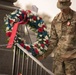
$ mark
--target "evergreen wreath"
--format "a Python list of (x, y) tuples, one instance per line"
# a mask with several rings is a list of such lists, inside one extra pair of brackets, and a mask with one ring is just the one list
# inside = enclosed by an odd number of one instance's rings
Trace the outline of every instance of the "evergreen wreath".
[[(19, 10), (16, 10), (9, 15), (6, 15), (4, 19), (4, 20), (6, 27), (6, 36), (8, 36), (9, 37), (9, 43), (7, 47), (7, 48), (11, 48), (12, 46), (14, 42), (14, 44), (17, 43), (18, 43), (29, 52), (34, 56), (36, 57), (45, 53), (46, 52), (49, 45), (49, 39), (50, 37), (47, 31), (47, 28), (42, 18), (37, 15), (32, 13), (32, 11), (28, 10), (24, 11), (24, 10), (17, 9)], [(27, 44), (23, 42), (25, 41), (21, 38), (19, 33), (17, 29), (18, 29), (18, 25), (24, 25), (22, 24), (29, 25), (30, 29), (33, 29), (36, 34), (37, 40), (37, 41), (32, 44)], [(13, 42), (11, 43), (10, 42), (11, 40)], [(12, 38), (13, 36), (13, 40)], [(10, 44), (11, 44), (12, 44), (11, 46)]]

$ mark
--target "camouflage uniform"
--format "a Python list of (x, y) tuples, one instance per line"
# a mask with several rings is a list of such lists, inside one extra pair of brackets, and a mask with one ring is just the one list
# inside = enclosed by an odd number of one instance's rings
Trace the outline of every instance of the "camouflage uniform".
[[(51, 52), (54, 48), (54, 58), (53, 71), (55, 74), (56, 75), (76, 75), (76, 12), (71, 9), (70, 10), (70, 11), (68, 15), (63, 15), (63, 13), (61, 12), (56, 16), (52, 22), (51, 26), (51, 30), (50, 34), (51, 36), (50, 45), (46, 54), (44, 55), (46, 56), (51, 53)], [(60, 8), (59, 5), (58, 7)]]

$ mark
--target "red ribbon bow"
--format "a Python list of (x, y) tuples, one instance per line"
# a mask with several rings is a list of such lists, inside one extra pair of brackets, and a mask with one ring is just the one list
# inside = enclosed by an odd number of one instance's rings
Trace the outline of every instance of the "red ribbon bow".
[(25, 22), (23, 21), (15, 23), (13, 28), (12, 33), (10, 37), (10, 39), (8, 43), (7, 48), (11, 48), (13, 46), (15, 35), (16, 37), (16, 33), (19, 25), (26, 24), (27, 24), (28, 20)]

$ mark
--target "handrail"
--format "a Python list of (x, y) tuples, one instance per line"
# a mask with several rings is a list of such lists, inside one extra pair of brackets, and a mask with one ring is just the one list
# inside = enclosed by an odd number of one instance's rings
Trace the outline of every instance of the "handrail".
[(45, 67), (44, 66), (44, 65), (33, 56), (26, 50), (17, 43), (17, 47), (20, 48), (23, 52), (27, 54), (27, 56), (28, 56), (40, 66), (47, 72), (51, 75), (54, 75), (54, 73), (53, 73), (48, 69)]

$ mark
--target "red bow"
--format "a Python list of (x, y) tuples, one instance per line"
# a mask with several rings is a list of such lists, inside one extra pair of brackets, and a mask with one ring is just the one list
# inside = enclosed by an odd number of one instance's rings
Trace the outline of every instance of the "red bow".
[(27, 24), (28, 20), (25, 22), (23, 21), (15, 23), (13, 28), (12, 33), (10, 37), (10, 39), (8, 43), (7, 48), (11, 48), (13, 46), (15, 35), (16, 37), (16, 33), (19, 25), (23, 24)]

